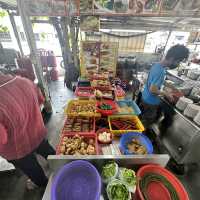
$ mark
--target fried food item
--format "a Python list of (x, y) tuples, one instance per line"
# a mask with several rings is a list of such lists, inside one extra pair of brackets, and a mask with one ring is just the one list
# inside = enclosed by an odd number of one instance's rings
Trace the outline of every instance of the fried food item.
[(127, 145), (129, 152), (132, 153), (142, 155), (147, 154), (147, 150), (146, 147), (143, 146), (138, 139), (131, 139), (133, 140), (129, 143)]
[(86, 113), (90, 114), (91, 113), (95, 113), (96, 109), (96, 107), (92, 104), (86, 104), (88, 103), (84, 104), (78, 105), (80, 104), (74, 104), (71, 108), (70, 114), (71, 113), (78, 114), (82, 114)]
[(75, 136), (71, 137), (63, 137), (60, 147), (60, 153), (64, 155), (94, 155), (96, 154), (95, 145), (95, 140), (91, 138), (90, 139), (84, 138), (84, 137), (77, 134)]
[(67, 118), (65, 122), (65, 124), (63, 130), (63, 131), (68, 132), (91, 132), (93, 129), (93, 119), (88, 117), (78, 117), (76, 118)]

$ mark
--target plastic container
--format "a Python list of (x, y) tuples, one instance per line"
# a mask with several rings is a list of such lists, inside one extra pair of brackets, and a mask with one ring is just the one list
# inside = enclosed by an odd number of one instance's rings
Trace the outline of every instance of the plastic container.
[[(142, 123), (138, 117), (133, 115), (111, 115), (113, 116), (109, 116), (108, 119), (109, 125), (111, 132), (115, 135), (120, 135), (130, 132), (138, 132), (140, 133), (144, 131), (145, 129)], [(125, 119), (130, 120), (135, 124), (136, 128), (135, 130), (113, 130), (112, 123), (111, 123), (113, 119)]]
[[(183, 186), (177, 178), (170, 172), (164, 168), (158, 165), (147, 165), (142, 167), (138, 170), (137, 175), (138, 180), (141, 180), (143, 176), (147, 173), (155, 173), (164, 176), (172, 185), (175, 189), (178, 195), (180, 200), (189, 200), (188, 194), (187, 193)], [(148, 196), (150, 197), (149, 200), (171, 200), (171, 198), (169, 198), (169, 193), (167, 189), (162, 183), (158, 182), (153, 182), (149, 184), (147, 188)], [(136, 200), (144, 200), (144, 198), (141, 191), (138, 182), (136, 192)]]
[[(112, 115), (117, 112), (117, 105), (114, 101), (108, 100), (104, 100), (102, 101), (98, 101), (96, 105), (97, 109), (97, 113), (98, 112), (100, 113), (104, 116)], [(111, 106), (113, 108), (110, 110), (104, 110), (99, 107), (103, 104), (104, 104), (104, 103)]]
[[(81, 130), (79, 131), (73, 131), (73, 124), (78, 122), (77, 119), (84, 119), (88, 117), (81, 117), (77, 118), (77, 117), (75, 118), (66, 118), (63, 129), (62, 128), (62, 133), (61, 133), (62, 135), (73, 134), (94, 134), (95, 132), (95, 120), (92, 116), (90, 119), (90, 117), (88, 118), (90, 126), (91, 126), (93, 127), (89, 130), (91, 131), (84, 131), (82, 125), (83, 127), (84, 122), (83, 124), (83, 121), (80, 122)], [(68, 124), (71, 124), (72, 126), (71, 130), (65, 130), (65, 126)]]
[(137, 133), (132, 132), (125, 134), (120, 138), (120, 142), (119, 146), (122, 153), (126, 155), (131, 155), (134, 153), (130, 153), (127, 147), (127, 143), (131, 142), (132, 139), (138, 139), (142, 145), (146, 147), (147, 153), (148, 154), (152, 154), (153, 152), (153, 146), (151, 142), (148, 137), (141, 133)]
[[(70, 117), (84, 116), (91, 117), (98, 117), (99, 115), (100, 114), (96, 113), (96, 101), (90, 100), (70, 100), (68, 104), (65, 109), (65, 114)], [(89, 111), (82, 112), (77, 113), (72, 111), (73, 107), (77, 105), (78, 106), (85, 106), (86, 104), (91, 106), (92, 108), (93, 106), (93, 112), (87, 112)]]
[[(76, 135), (83, 136), (86, 140), (93, 139), (94, 139), (95, 143), (96, 156), (97, 155), (99, 154), (99, 150), (98, 145), (97, 138), (95, 134), (78, 134)], [(76, 136), (73, 134), (75, 133), (69, 133), (67, 134), (62, 135), (60, 140), (59, 144), (56, 149), (56, 154), (59, 155), (61, 154), (60, 149), (60, 148), (62, 145), (64, 137), (70, 137), (68, 138)]]
[(74, 200), (81, 199), (94, 200), (98, 200), (100, 199), (101, 191), (101, 179), (99, 174), (97, 170), (93, 165), (86, 161), (82, 161), (80, 160), (78, 161), (74, 161), (68, 164), (67, 164), (59, 170), (56, 176), (53, 181), (51, 191), (51, 200), (60, 200), (69, 199)]
[(125, 107), (129, 107), (132, 108), (133, 112), (125, 112), (127, 111), (121, 112), (119, 108), (118, 113), (120, 115), (128, 115), (132, 114), (133, 115), (137, 115), (137, 116), (141, 114), (141, 111), (137, 104), (133, 101), (127, 100), (120, 100), (122, 101), (117, 101), (118, 106), (121, 108)]
[[(115, 94), (114, 90), (109, 89), (111, 90), (105, 89), (101, 89), (99, 90), (102, 94), (102, 95), (100, 98), (97, 94), (96, 97), (96, 99), (102, 99), (113, 100), (114, 102), (115, 98)], [(107, 94), (111, 93), (110, 94), (112, 93), (112, 96), (106, 95)]]
[(75, 91), (75, 95), (78, 97), (82, 97), (87, 98), (94, 97), (94, 89), (91, 87), (77, 87)]
[(119, 86), (118, 85), (115, 89), (115, 96), (118, 98), (124, 98), (125, 96), (125, 91)]
[[(112, 134), (109, 129), (103, 128), (99, 129), (96, 133), (97, 135), (97, 139), (100, 144), (111, 144), (112, 143), (113, 135)], [(111, 134), (111, 140), (107, 142), (102, 142), (104, 141), (99, 140), (99, 134), (104, 132), (105, 132), (106, 132)]]

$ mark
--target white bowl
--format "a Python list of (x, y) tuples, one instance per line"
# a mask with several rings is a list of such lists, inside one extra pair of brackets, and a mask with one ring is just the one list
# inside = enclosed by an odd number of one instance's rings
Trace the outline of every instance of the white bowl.
[(184, 111), (184, 115), (193, 119), (195, 118), (195, 117), (198, 113), (199, 111), (200, 113), (200, 106), (193, 104), (188, 104), (188, 105)]
[(176, 106), (179, 110), (184, 111), (188, 105), (188, 104), (192, 104), (194, 102), (192, 100), (184, 97), (180, 97), (176, 105)]

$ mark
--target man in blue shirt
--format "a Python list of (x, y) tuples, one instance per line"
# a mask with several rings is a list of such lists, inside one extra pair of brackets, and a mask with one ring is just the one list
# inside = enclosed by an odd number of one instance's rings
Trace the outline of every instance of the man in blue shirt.
[(149, 73), (148, 78), (143, 91), (142, 94), (142, 100), (140, 104), (140, 106), (142, 113), (142, 119), (143, 123), (147, 126), (151, 124), (155, 121), (160, 102), (160, 97), (163, 96), (169, 99), (172, 99), (172, 95), (161, 90), (162, 87), (164, 83), (166, 74), (166, 68), (171, 69), (172, 69), (176, 68), (179, 64), (181, 62), (185, 59), (187, 59), (189, 55), (189, 50), (183, 45), (175, 45), (169, 49), (164, 59), (160, 62), (153, 65)]

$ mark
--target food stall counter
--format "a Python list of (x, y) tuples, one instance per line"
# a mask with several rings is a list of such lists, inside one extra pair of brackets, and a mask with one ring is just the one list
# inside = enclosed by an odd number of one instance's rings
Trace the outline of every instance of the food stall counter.
[(106, 162), (115, 160), (114, 161), (122, 166), (127, 167), (137, 168), (143, 165), (148, 164), (156, 164), (160, 165), (164, 167), (166, 166), (169, 160), (169, 156), (165, 154), (161, 155), (151, 154), (153, 155), (137, 155), (131, 156), (133, 155), (127, 156), (129, 155), (123, 156), (125, 155), (119, 156), (65, 156), (67, 155), (61, 156), (63, 155), (55, 156), (49, 156), (48, 159), (51, 170), (52, 168), (52, 173), (51, 175), (43, 197), (42, 200), (51, 200), (51, 188), (53, 180), (53, 178), (57, 171), (64, 165), (71, 162), (71, 161), (80, 160), (85, 160), (90, 162), (99, 170)]

